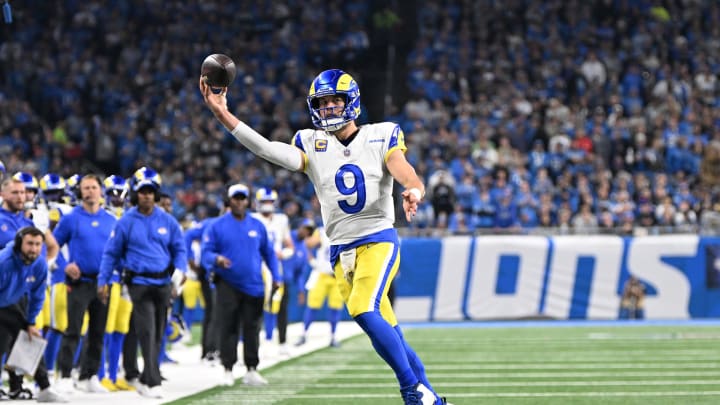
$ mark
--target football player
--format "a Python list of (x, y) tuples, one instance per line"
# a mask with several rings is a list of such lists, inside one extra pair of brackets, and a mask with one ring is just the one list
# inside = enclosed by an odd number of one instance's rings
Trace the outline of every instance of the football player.
[[(219, 361), (219, 348), (215, 329), (216, 323), (214, 318), (215, 294), (213, 282), (213, 269), (206, 269), (202, 266), (200, 258), (200, 248), (202, 240), (202, 235), (207, 226), (218, 217), (204, 218), (201, 222), (195, 222), (186, 230), (184, 235), (188, 257), (188, 268), (192, 270), (188, 275), (188, 279), (185, 284), (191, 283), (194, 279), (199, 283), (205, 307), (202, 326), (202, 335), (201, 340), (202, 350), (201, 354), (203, 362), (212, 366), (216, 365)], [(183, 299), (185, 299), (185, 287), (183, 290)]]
[(331, 244), (331, 261), (341, 293), (351, 315), (369, 337), (378, 354), (394, 371), (400, 387), (400, 393), (406, 405), (445, 404), (445, 399), (438, 396), (431, 387), (420, 359), (404, 339), (387, 296), (387, 290), (399, 267), (399, 240), (394, 225), (393, 181), (397, 180), (405, 189), (402, 193), (403, 208), (408, 222), (416, 215), (418, 203), (424, 198), (424, 184), (406, 158), (403, 132), (397, 124), (388, 122), (358, 126), (355, 121), (361, 113), (359, 86), (350, 75), (337, 69), (321, 72), (310, 85), (307, 101), (314, 128), (297, 131), (291, 145), (270, 141), (241, 121), (227, 108), (227, 87), (215, 94), (203, 77), (199, 77), (199, 87), (206, 104), (218, 120), (242, 144), (258, 156), (289, 170), (305, 172), (313, 183), (321, 208), (323, 222)]
[[(126, 380), (118, 377), (119, 363), (125, 337), (129, 331), (132, 309), (132, 305), (127, 288), (120, 283), (120, 269), (116, 269), (111, 278), (110, 294), (108, 301), (108, 313), (105, 331), (104, 346), (104, 356), (98, 375), (101, 384), (110, 391), (125, 390), (133, 390), (134, 388), (128, 384)], [(129, 190), (127, 181), (123, 177), (116, 175), (110, 175), (103, 181), (105, 192), (105, 209), (119, 220), (127, 208), (127, 199)]]
[(80, 203), (79, 192), (79, 187), (81, 178), (82, 180), (82, 175), (76, 173), (66, 179), (66, 194), (63, 199), (65, 203), (74, 206)]
[[(49, 328), (46, 335), (47, 344), (44, 355), (45, 363), (49, 373), (53, 374), (62, 339), (68, 324), (67, 311), (67, 287), (65, 283), (65, 268), (67, 264), (68, 250), (67, 246), (62, 246), (54, 265), (49, 267), (50, 273), (48, 278), (50, 292), (48, 302), (50, 317)], [(33, 212), (33, 218), (46, 215), (49, 229), (53, 230), (63, 215), (71, 211), (72, 207), (64, 202), (67, 184), (63, 177), (54, 173), (48, 173), (41, 178), (39, 182), (40, 192), (37, 197), (37, 207)], [(58, 386), (58, 391), (69, 393), (73, 391), (73, 385), (67, 382)], [(81, 336), (86, 334), (88, 322), (87, 312), (84, 316), (81, 331)], [(79, 358), (82, 346), (82, 337), (76, 349), (75, 361)]]
[[(276, 212), (278, 195), (276, 191), (265, 187), (257, 190), (256, 195), (256, 211), (252, 215), (264, 224), (279, 260), (284, 260), (289, 258), (293, 255), (294, 247), (290, 234), (289, 219), (284, 213)], [(272, 291), (272, 280), (269, 269), (263, 263), (263, 277), (266, 287), (264, 317), (265, 335), (266, 341), (271, 342), (273, 335), (273, 331), (277, 322), (280, 348), (280, 355), (288, 355), (289, 353), (286, 343), (287, 319), (287, 312), (284, 313), (282, 319), (277, 319), (285, 292), (284, 285), (276, 291)]]
[(330, 242), (323, 228), (318, 228), (305, 242), (308, 249), (314, 252), (310, 260), (311, 272), (304, 287), (307, 291), (307, 305), (303, 317), (304, 328), (303, 333), (296, 345), (300, 346), (306, 343), (307, 331), (326, 301), (329, 310), (328, 319), (331, 331), (330, 347), (340, 347), (335, 335), (343, 306), (343, 300), (338, 287), (330, 260)]

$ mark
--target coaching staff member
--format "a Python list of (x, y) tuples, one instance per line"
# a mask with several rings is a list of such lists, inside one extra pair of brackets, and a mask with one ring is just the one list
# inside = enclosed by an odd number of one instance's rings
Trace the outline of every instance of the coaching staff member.
[(103, 300), (107, 300), (112, 269), (123, 268), (123, 281), (127, 284), (133, 307), (132, 326), (135, 330), (141, 348), (144, 366), (137, 388), (140, 394), (153, 398), (162, 398), (161, 379), (158, 358), (161, 343), (165, 328), (168, 307), (171, 295), (171, 277), (174, 271), (184, 272), (187, 263), (185, 243), (180, 225), (173, 216), (156, 206), (160, 196), (161, 179), (156, 171), (147, 167), (142, 167), (135, 172), (132, 180), (130, 197), (133, 207), (118, 221), (104, 248), (98, 280), (98, 293)]
[[(13, 241), (0, 251), (0, 355), (8, 354), (20, 331), (24, 329), (31, 338), (41, 336), (40, 332), (32, 325), (44, 302), (47, 277), (47, 264), (41, 253), (45, 237), (42, 231), (32, 226), (27, 226), (20, 229), (16, 234)], [(41, 359), (35, 372), (34, 377), (40, 389), (37, 396), (38, 402), (67, 402), (67, 400), (53, 391), (50, 386), (46, 367)], [(27, 304), (20, 302), (27, 293)]]
[(116, 218), (112, 214), (101, 208), (102, 182), (98, 176), (89, 173), (81, 178), (77, 192), (81, 205), (75, 207), (69, 214), (62, 216), (53, 233), (60, 246), (68, 244), (69, 262), (65, 268), (67, 291), (68, 326), (62, 341), (58, 358), (58, 364), (62, 379), (70, 379), (74, 356), (79, 341), (81, 328), (85, 311), (89, 312), (89, 322), (87, 336), (87, 350), (82, 362), (77, 388), (87, 392), (108, 392), (98, 381), (97, 374), (100, 363), (108, 307), (97, 296), (97, 281), (104, 247), (116, 222)]
[(247, 369), (243, 382), (248, 385), (263, 385), (268, 383), (257, 371), (259, 360), (259, 324), (262, 317), (264, 300), (264, 286), (261, 267), (263, 259), (272, 273), (274, 291), (281, 286), (281, 278), (278, 261), (272, 243), (262, 222), (247, 214), (249, 191), (248, 187), (242, 184), (235, 184), (228, 188), (227, 201), (230, 211), (209, 224), (203, 233), (201, 256), (202, 266), (207, 269), (215, 269), (214, 278), (216, 285), (216, 300), (215, 311), (220, 342), (220, 358), (225, 371), (222, 381), (222, 385), (234, 385), (232, 370), (237, 360), (237, 344), (240, 327), (243, 332), (244, 363)]

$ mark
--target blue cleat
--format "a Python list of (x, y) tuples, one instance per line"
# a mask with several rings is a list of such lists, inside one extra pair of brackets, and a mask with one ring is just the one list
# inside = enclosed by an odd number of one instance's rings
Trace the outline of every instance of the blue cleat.
[(417, 383), (416, 385), (401, 390), (401, 395), (405, 405), (453, 405), (448, 403), (444, 397), (438, 397), (435, 393), (421, 383)]
[(163, 353), (160, 357), (159, 362), (161, 364), (165, 363), (178, 364), (178, 361), (175, 360), (168, 356), (167, 353)]
[(418, 383), (413, 386), (401, 390), (401, 395), (403, 399), (405, 405), (435, 405), (435, 394), (422, 384)]

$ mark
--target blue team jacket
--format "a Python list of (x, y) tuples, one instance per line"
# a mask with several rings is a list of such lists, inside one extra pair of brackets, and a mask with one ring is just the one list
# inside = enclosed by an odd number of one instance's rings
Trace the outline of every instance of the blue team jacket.
[[(182, 231), (179, 224), (173, 216), (158, 208), (153, 209), (150, 215), (144, 215), (137, 211), (137, 207), (133, 207), (125, 213), (123, 217), (117, 221), (105, 245), (100, 266), (100, 273), (98, 277), (98, 287), (108, 285), (114, 268), (123, 268), (138, 273), (161, 273), (170, 267), (171, 273), (175, 268), (185, 272), (187, 260), (186, 250)], [(151, 278), (136, 276), (133, 280), (133, 284), (147, 285), (166, 285), (169, 281), (169, 277), (159, 278)]]
[(205, 278), (209, 279), (211, 272), (216, 270), (216, 265), (206, 269), (201, 262), (201, 258), (195, 257), (195, 253), (192, 249), (192, 243), (197, 240), (202, 246), (202, 236), (205, 230), (213, 221), (218, 220), (216, 216), (211, 218), (207, 218), (193, 226), (185, 230), (185, 240), (188, 257), (194, 259), (196, 263), (205, 269)]
[(10, 241), (0, 252), (0, 307), (6, 307), (17, 303), (26, 292), (29, 296), (27, 312), (27, 320), (28, 325), (33, 323), (41, 309), (45, 298), (46, 283), (48, 270), (46, 260), (42, 256), (26, 266), (21, 259), (19, 254), (14, 251), (14, 241)]
[(292, 240), (295, 247), (293, 255), (289, 258), (282, 261), (283, 274), (285, 285), (296, 284), (302, 289), (304, 288), (304, 274), (307, 266), (309, 267), (307, 247), (304, 240), (298, 239), (298, 230), (293, 230), (291, 233)]
[[(99, 274), (104, 247), (117, 220), (114, 216), (103, 209), (94, 214), (88, 212), (80, 206), (76, 206), (69, 214), (62, 216), (53, 232), (55, 238), (60, 246), (68, 244), (69, 257), (67, 262), (75, 262), (83, 275), (95, 275)], [(82, 277), (82, 281), (91, 281), (86, 277)]]
[(32, 220), (28, 219), (23, 211), (14, 214), (0, 206), (0, 248), (5, 246), (14, 239), (16, 232), (23, 227), (28, 226), (33, 226)]
[[(201, 252), (201, 264), (207, 269), (215, 268), (215, 275), (243, 293), (256, 297), (264, 296), (264, 287), (261, 267), (263, 259), (272, 273), (273, 281), (281, 282), (282, 280), (279, 270), (279, 263), (272, 244), (268, 237), (265, 225), (248, 214), (241, 220), (236, 219), (230, 212), (219, 217), (208, 225), (203, 233), (203, 238)], [(231, 267), (226, 269), (216, 268), (215, 263), (218, 254), (227, 257), (231, 262)]]

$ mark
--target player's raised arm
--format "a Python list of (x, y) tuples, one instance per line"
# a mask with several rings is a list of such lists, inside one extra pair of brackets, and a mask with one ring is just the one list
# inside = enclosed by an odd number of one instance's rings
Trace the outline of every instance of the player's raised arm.
[(215, 116), (232, 135), (242, 144), (259, 157), (292, 171), (303, 171), (305, 164), (301, 150), (289, 144), (268, 140), (234, 116), (227, 108), (227, 87), (223, 87), (219, 93), (215, 93), (202, 76), (199, 81), (199, 87), (206, 104)]

